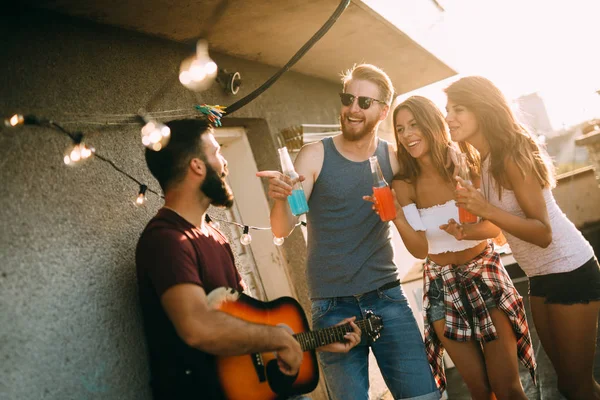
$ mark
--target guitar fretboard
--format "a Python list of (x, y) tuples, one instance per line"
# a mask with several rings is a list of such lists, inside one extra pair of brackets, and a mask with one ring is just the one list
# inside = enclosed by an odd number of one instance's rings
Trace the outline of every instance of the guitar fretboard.
[[(345, 340), (344, 335), (349, 332), (352, 332), (352, 328), (349, 323), (343, 325), (335, 326), (318, 330), (298, 333), (293, 335), (300, 344), (303, 351), (311, 350), (336, 342), (342, 342)], [(359, 321), (355, 321), (355, 322), (364, 334), (368, 334), (371, 330), (369, 322), (367, 319)]]

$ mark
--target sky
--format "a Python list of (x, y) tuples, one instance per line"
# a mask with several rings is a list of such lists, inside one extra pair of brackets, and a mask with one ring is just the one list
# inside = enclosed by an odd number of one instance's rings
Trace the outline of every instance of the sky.
[(571, 126), (600, 115), (600, 75), (600, 0), (572, 0), (568, 1), (548, 0), (437, 0), (445, 11), (441, 12), (432, 0), (362, 0), (367, 4), (459, 73), (459, 75), (411, 92), (428, 97), (444, 110), (446, 99), (442, 90), (459, 77), (471, 75), (481, 75), (490, 79), (511, 99), (537, 91), (544, 100), (553, 128), (558, 129)]

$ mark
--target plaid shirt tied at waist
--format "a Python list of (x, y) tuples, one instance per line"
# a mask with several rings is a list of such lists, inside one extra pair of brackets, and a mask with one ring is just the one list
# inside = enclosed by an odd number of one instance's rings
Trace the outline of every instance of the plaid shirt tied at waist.
[[(468, 341), (475, 340), (482, 344), (497, 339), (498, 335), (479, 287), (483, 285), (488, 287), (498, 308), (508, 316), (517, 339), (517, 351), (519, 359), (528, 368), (535, 384), (535, 373), (536, 363), (522, 298), (517, 291), (502, 264), (499, 255), (490, 244), (481, 254), (466, 264), (440, 266), (427, 259), (424, 265), (424, 290), (423, 297), (425, 344), (428, 359), (440, 391), (444, 391), (446, 387), (446, 378), (442, 363), (444, 349), (427, 317), (430, 304), (428, 295), (431, 282), (440, 277), (442, 277), (445, 309), (445, 321), (444, 336), (455, 341)], [(462, 297), (467, 297), (472, 309), (472, 321), (467, 313)]]

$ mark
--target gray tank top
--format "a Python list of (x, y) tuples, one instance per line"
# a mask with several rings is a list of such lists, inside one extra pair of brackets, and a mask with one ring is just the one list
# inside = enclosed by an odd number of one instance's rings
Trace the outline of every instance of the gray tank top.
[[(348, 160), (337, 151), (332, 138), (324, 138), (322, 142), (324, 149), (324, 159), (321, 171), (314, 185), (309, 201), (310, 210), (307, 215), (308, 245), (307, 275), (311, 299), (356, 295), (371, 291), (398, 278), (397, 268), (393, 261), (394, 255), (391, 239), (390, 224), (382, 221), (372, 209), (372, 204), (362, 199), (362, 195), (372, 195), (372, 179), (369, 161), (355, 162)], [(380, 138), (375, 152), (386, 181), (391, 184), (393, 176), (389, 158), (388, 143)]]

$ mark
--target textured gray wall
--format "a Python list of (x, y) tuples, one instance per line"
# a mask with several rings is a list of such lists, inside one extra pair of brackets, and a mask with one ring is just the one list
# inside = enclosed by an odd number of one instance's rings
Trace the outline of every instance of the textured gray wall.
[[(92, 159), (85, 165), (70, 169), (63, 164), (62, 155), (69, 142), (66, 137), (44, 128), (25, 127), (0, 131), (0, 215), (2, 226), (0, 237), (0, 399), (149, 399), (146, 353), (137, 298), (134, 264), (134, 248), (142, 228), (160, 206), (160, 201), (150, 194), (147, 207), (139, 208), (132, 203), (138, 189), (136, 185), (100, 161)], [(5, 12), (0, 18), (2, 69), (0, 76), (0, 114), (7, 116), (15, 112), (30, 113), (63, 121), (73, 120), (71, 113), (134, 113), (150, 99), (165, 80), (176, 76), (179, 62), (192, 51), (191, 47), (45, 12), (29, 11), (21, 13)], [(260, 151), (259, 140), (251, 136), (274, 134), (282, 128), (301, 123), (335, 123), (338, 110), (338, 85), (288, 72), (270, 90), (233, 116), (267, 120), (250, 134), (254, 152)], [(138, 126), (112, 127), (66, 124), (67, 128), (84, 130), (88, 143), (130, 173), (158, 188), (145, 167)], [(200, 94), (191, 94), (175, 81), (151, 110), (187, 108), (196, 103), (228, 104), (248, 93), (272, 75), (277, 69), (222, 55), (212, 55), (221, 67), (242, 72), (243, 86), (236, 98), (225, 97), (218, 86)], [(264, 150), (269, 156), (256, 154), (259, 165), (273, 165), (274, 142), (267, 140)]]

